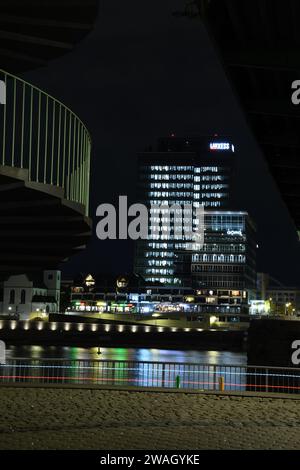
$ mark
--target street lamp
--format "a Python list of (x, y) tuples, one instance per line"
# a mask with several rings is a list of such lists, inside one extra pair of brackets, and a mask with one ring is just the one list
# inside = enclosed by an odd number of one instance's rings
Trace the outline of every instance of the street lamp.
[(285, 315), (288, 315), (288, 309), (291, 305), (290, 301), (289, 303), (286, 303), (285, 307), (286, 307), (285, 311)]

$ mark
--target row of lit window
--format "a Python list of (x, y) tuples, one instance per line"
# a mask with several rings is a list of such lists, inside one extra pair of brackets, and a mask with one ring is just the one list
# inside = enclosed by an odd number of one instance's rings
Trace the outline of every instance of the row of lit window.
[(153, 205), (150, 209), (150, 216), (151, 220), (155, 220), (166, 215), (168, 217), (171, 215), (173, 219), (173, 215), (182, 217), (182, 215), (185, 217), (192, 217), (194, 212), (193, 209), (193, 205), (191, 204), (187, 204), (183, 206), (183, 208), (180, 206), (175, 206), (177, 205), (173, 204), (170, 206), (164, 208), (164, 206), (159, 204), (155, 204), (157, 205)]
[(230, 187), (226, 184), (204, 184), (200, 185), (195, 185), (194, 187), (194, 191), (200, 191), (209, 190), (211, 191), (216, 190), (220, 190), (227, 189)]
[[(150, 185), (150, 189), (183, 189), (196, 191), (211, 190), (218, 190), (227, 189), (230, 187), (226, 184), (204, 184), (200, 185), (198, 184), (194, 185), (191, 183), (151, 183)], [(191, 192), (187, 192), (187, 194), (192, 196), (192, 192), (190, 191)], [(166, 193), (166, 197), (167, 197), (169, 193)], [(154, 194), (150, 193), (148, 194), (152, 195)]]
[[(164, 234), (160, 231), (157, 235), (157, 230), (153, 230), (148, 236), (149, 239), (155, 241), (161, 240), (162, 241), (187, 241), (190, 243), (184, 243), (184, 247), (180, 248), (183, 249), (193, 249), (194, 245), (194, 241), (193, 232), (185, 231), (183, 231), (183, 235), (180, 231), (177, 235), (172, 232)], [(196, 249), (193, 250), (196, 251)]]
[(149, 247), (149, 248), (159, 250), (177, 250), (186, 250), (187, 248), (190, 244), (186, 243), (159, 243), (151, 242), (146, 245)]
[(241, 266), (228, 266), (218, 265), (220, 266), (214, 265), (201, 265), (197, 266), (192, 266), (192, 271), (193, 273), (206, 272), (215, 272), (234, 273), (243, 272), (243, 267)]
[(198, 207), (203, 206), (206, 208), (219, 208), (223, 206), (224, 205), (224, 201), (208, 201), (206, 200), (201, 202), (194, 202), (193, 204), (194, 208), (200, 208)]
[(210, 223), (220, 223), (224, 224), (225, 223), (229, 225), (239, 224), (241, 229), (244, 225), (245, 216), (235, 215), (226, 215), (222, 214), (218, 215), (211, 215), (207, 214), (206, 216), (206, 220)]
[(150, 197), (154, 197), (159, 198), (163, 197), (166, 198), (185, 197), (193, 198), (193, 192), (161, 192), (157, 191), (155, 192), (149, 192), (148, 195)]
[(150, 217), (151, 225), (155, 226), (158, 224), (168, 224), (170, 221), (170, 225), (173, 226), (175, 223), (178, 227), (179, 223), (180, 225), (185, 224), (183, 225), (188, 225), (192, 224), (193, 220), (194, 219), (189, 218), (175, 217), (168, 218), (164, 217), (161, 218), (159, 217), (152, 216)]
[(175, 284), (180, 285), (181, 283), (180, 279), (176, 278), (152, 277), (145, 277), (145, 281), (149, 283), (159, 283), (172, 285)]
[(150, 242), (149, 244), (148, 242), (148, 247), (150, 248), (159, 250), (164, 249), (164, 250), (173, 249), (174, 247), (175, 246), (171, 243), (167, 244), (168, 243), (154, 243)]
[(205, 173), (207, 172), (216, 173), (222, 171), (224, 171), (224, 168), (210, 166), (206, 166), (206, 167), (195, 168), (194, 171), (195, 174)]
[(206, 253), (204, 252), (216, 253), (214, 252), (224, 253), (222, 252), (232, 253), (237, 252), (237, 253), (241, 252), (245, 252), (246, 248), (247, 247), (243, 244), (226, 244), (228, 245), (220, 244), (206, 244), (202, 246), (200, 251)]
[(191, 183), (151, 183), (150, 185), (150, 189), (193, 189), (193, 184)]
[(174, 272), (174, 270), (170, 269), (157, 269), (153, 268), (151, 269), (146, 269), (146, 274), (159, 275), (172, 275)]
[(245, 255), (226, 255), (222, 254), (220, 255), (212, 254), (206, 255), (208, 254), (195, 254), (197, 255), (193, 255), (193, 262), (202, 262), (207, 263), (205, 262), (222, 263), (245, 263), (246, 259)]
[(176, 200), (178, 199), (170, 200), (160, 200), (150, 199), (149, 202), (149, 204), (153, 206), (157, 205), (160, 206), (162, 205), (169, 206), (170, 204), (173, 205), (185, 206), (189, 204), (192, 205), (193, 201), (191, 200)]
[(148, 258), (174, 258), (174, 253), (172, 252), (168, 252), (156, 251), (158, 252), (153, 251), (155, 252), (145, 252), (145, 257)]
[(151, 233), (156, 234), (157, 232), (162, 233), (168, 233), (170, 232), (171, 234), (176, 233), (178, 234), (179, 232), (185, 234), (189, 236), (193, 233), (188, 226), (186, 229), (180, 225), (174, 225), (176, 226), (170, 225), (170, 227), (167, 223), (167, 225), (151, 225), (150, 232)]
[(147, 261), (147, 263), (148, 266), (163, 267), (171, 267), (173, 266), (173, 262), (172, 261), (160, 260), (151, 260)]
[[(179, 171), (193, 171), (195, 167), (191, 166), (151, 166), (150, 169), (150, 171), (166, 171), (164, 172), (174, 171), (178, 172)], [(144, 167), (144, 169), (148, 169), (146, 168)]]
[(214, 173), (227, 171), (231, 170), (227, 167), (207, 166), (196, 167), (184, 165), (185, 166), (179, 165), (181, 166), (163, 166), (155, 165), (157, 166), (153, 166), (147, 167), (148, 166), (143, 166), (140, 168), (141, 172), (149, 173), (150, 172), (181, 172), (179, 171), (188, 172), (194, 172), (194, 174), (200, 174), (208, 172), (210, 172)]
[(228, 197), (228, 193), (195, 193), (194, 196), (195, 199), (219, 199), (226, 198)]
[(165, 174), (152, 174), (150, 175), (145, 175), (145, 178), (143, 178), (147, 180), (162, 181), (174, 181), (178, 180), (183, 181), (189, 181), (194, 182), (193, 175), (189, 174), (184, 174), (186, 175), (180, 174), (175, 174), (171, 175)]
[(228, 178), (226, 176), (220, 175), (209, 175), (207, 176), (196, 176), (194, 177), (194, 181), (195, 183), (208, 182), (213, 182), (224, 181)]

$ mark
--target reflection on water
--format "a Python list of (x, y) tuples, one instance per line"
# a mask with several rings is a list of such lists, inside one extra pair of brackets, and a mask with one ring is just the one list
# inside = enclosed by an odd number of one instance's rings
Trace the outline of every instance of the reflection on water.
[(7, 353), (7, 358), (13, 358), (17, 357), (22, 358), (42, 359), (43, 358), (57, 358), (69, 360), (83, 359), (88, 360), (92, 360), (99, 359), (104, 360), (137, 361), (195, 363), (227, 365), (247, 365), (247, 355), (243, 352), (217, 351), (199, 351), (189, 350), (185, 351), (175, 350), (132, 348), (96, 348), (60, 347), (53, 346), (49, 347), (35, 346), (9, 346)]

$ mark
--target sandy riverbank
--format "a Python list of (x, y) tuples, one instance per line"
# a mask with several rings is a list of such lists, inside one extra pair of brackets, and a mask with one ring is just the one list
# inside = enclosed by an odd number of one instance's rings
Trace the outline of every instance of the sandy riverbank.
[(2, 387), (0, 391), (0, 449), (300, 449), (300, 400), (279, 398), (244, 397), (164, 392), (165, 393), (90, 389), (52, 388), (10, 388)]

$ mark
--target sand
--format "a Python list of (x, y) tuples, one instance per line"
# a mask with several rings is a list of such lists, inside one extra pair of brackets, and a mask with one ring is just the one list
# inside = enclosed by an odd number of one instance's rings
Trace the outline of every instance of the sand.
[(127, 391), (115, 390), (59, 388), (0, 387), (0, 449), (147, 449), (266, 449), (300, 449), (300, 400), (287, 399), (199, 394), (189, 394), (182, 392)]

